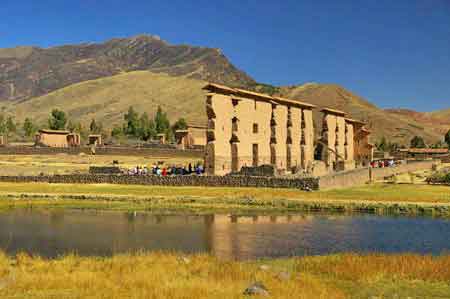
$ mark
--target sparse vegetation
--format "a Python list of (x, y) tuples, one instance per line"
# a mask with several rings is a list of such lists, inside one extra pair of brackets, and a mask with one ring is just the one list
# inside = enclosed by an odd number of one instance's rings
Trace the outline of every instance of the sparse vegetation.
[(411, 140), (410, 144), (411, 148), (426, 148), (426, 146), (425, 142), (422, 137), (418, 136), (414, 136)]

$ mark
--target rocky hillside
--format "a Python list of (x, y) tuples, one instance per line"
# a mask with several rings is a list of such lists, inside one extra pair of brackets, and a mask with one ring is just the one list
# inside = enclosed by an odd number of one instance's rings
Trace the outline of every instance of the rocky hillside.
[(0, 49), (0, 101), (21, 101), (49, 93), (72, 84), (115, 75), (125, 72), (141, 70), (149, 70), (155, 73), (163, 72), (171, 75), (188, 77), (236, 86), (248, 86), (254, 84), (253, 79), (232, 65), (220, 50), (216, 49), (183, 45), (171, 45), (155, 36), (142, 35), (131, 38), (113, 39), (101, 44), (91, 44), (69, 45), (45, 49), (32, 47), (22, 47), (11, 49)]

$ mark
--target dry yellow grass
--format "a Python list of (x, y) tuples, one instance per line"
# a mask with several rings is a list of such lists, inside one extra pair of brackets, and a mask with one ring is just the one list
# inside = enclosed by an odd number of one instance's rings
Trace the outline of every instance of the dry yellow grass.
[(204, 104), (205, 97), (202, 88), (206, 83), (203, 81), (171, 76), (161, 73), (157, 74), (146, 71), (135, 71), (101, 79), (93, 80), (71, 85), (40, 97), (31, 99), (27, 101), (13, 104), (8, 106), (9, 112), (16, 116), (17, 120), (22, 121), (31, 115), (34, 121), (40, 123), (46, 123), (52, 109), (61, 109), (66, 112), (71, 120), (80, 122), (87, 127), (93, 118), (103, 123), (104, 127), (109, 128), (116, 124), (121, 124), (123, 120), (123, 114), (127, 111), (129, 106), (135, 107), (136, 111), (145, 112), (152, 116), (160, 104), (172, 121), (182, 117), (192, 120), (199, 120), (206, 121), (206, 114)]
[[(143, 253), (134, 255), (122, 254), (110, 258), (90, 257), (82, 257), (71, 255), (52, 260), (20, 254), (14, 260), (0, 253), (0, 298), (243, 298), (243, 292), (251, 283), (258, 281), (264, 284), (270, 292), (271, 298), (337, 298), (450, 298), (450, 292), (450, 260), (449, 256), (437, 257), (409, 255), (386, 256), (382, 255), (368, 255), (364, 256), (348, 254), (320, 257), (307, 257), (294, 259), (252, 262), (223, 261), (206, 255), (197, 255), (186, 258), (175, 254), (161, 253)], [(288, 277), (280, 278), (279, 272), (288, 272)], [(265, 271), (259, 267), (262, 263), (269, 267)]]
[(143, 166), (145, 165), (150, 166), (158, 161), (162, 161), (169, 165), (176, 164), (185, 165), (190, 162), (194, 163), (198, 162), (198, 158), (194, 158), (170, 156), (122, 156), (100, 155), (78, 155), (57, 154), (53, 155), (0, 155), (0, 175), (38, 175), (42, 173), (50, 175), (56, 174), (87, 173), (90, 166), (111, 166), (113, 161), (116, 160), (120, 162), (119, 167), (129, 169), (138, 165)]

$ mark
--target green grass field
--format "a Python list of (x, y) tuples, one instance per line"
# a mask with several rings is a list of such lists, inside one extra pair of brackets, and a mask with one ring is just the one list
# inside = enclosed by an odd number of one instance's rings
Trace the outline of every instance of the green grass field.
[(290, 189), (189, 187), (174, 187), (100, 184), (93, 185), (77, 184), (17, 183), (0, 183), (0, 209), (6, 209), (26, 207), (47, 208), (69, 208), (154, 211), (197, 213), (226, 212), (244, 213), (259, 212), (274, 212), (278, 213), (306, 211), (364, 212), (377, 213), (433, 214), (444, 216), (450, 216), (450, 187), (444, 186), (378, 184), (337, 190), (306, 192)]

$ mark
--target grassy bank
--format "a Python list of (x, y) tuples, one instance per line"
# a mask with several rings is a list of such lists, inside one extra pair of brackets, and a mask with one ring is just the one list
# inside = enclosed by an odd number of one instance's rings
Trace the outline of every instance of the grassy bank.
[(243, 298), (243, 292), (253, 282), (259, 281), (267, 288), (271, 298), (450, 298), (450, 256), (437, 257), (408, 255), (360, 255), (348, 254), (318, 257), (312, 257), (254, 262), (238, 262), (222, 261), (206, 255), (183, 257), (174, 254), (152, 253), (133, 255), (118, 255), (110, 258), (67, 256), (52, 260), (46, 260), (21, 254), (14, 259), (0, 253), (0, 298)]
[(182, 211), (199, 213), (210, 212), (242, 212), (265, 211), (270, 212), (319, 211), (358, 212), (412, 214), (426, 214), (444, 216), (450, 216), (450, 187), (440, 186), (389, 184), (378, 184), (344, 189), (313, 192), (305, 192), (289, 189), (241, 188), (172, 187), (124, 185), (85, 185), (33, 183), (0, 183), (0, 209), (23, 207), (71, 208), (164, 211)]

